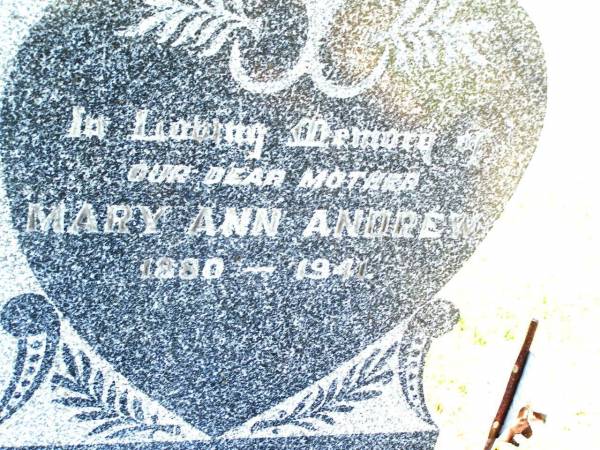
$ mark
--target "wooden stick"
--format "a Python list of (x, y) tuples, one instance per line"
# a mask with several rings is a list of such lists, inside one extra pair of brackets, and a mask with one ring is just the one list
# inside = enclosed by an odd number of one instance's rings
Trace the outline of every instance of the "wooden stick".
[(484, 450), (491, 450), (495, 441), (498, 437), (506, 419), (506, 417), (513, 402), (515, 394), (522, 377), (523, 372), (538, 325), (538, 321), (534, 319), (531, 322), (524, 342), (522, 346), (512, 371), (499, 408), (489, 432), (488, 437)]

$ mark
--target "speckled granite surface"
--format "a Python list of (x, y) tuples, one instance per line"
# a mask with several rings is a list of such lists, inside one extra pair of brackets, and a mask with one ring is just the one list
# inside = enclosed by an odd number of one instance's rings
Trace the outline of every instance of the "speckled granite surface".
[[(27, 30), (9, 64), (0, 113), (0, 138), (7, 265), (0, 282), (6, 289), (2, 317), (6, 380), (0, 413), (1, 446), (28, 446), (132, 443), (147, 448), (164, 448), (164, 442), (180, 442), (183, 448), (432, 448), (438, 433), (425, 404), (421, 380), (423, 364), (431, 339), (450, 329), (458, 319), (455, 307), (434, 297), (473, 252), (500, 215), (534, 151), (545, 108), (545, 66), (535, 30), (522, 11), (513, 2), (372, 2), (150, 0), (53, 2), (43, 11), (24, 11), (40, 18), (30, 29), (15, 15), (2, 37), (16, 44), (18, 29)], [(37, 402), (36, 414), (26, 413)]]

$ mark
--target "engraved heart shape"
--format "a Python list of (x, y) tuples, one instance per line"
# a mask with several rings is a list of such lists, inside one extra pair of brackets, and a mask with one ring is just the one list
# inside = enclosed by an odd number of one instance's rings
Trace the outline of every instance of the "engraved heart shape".
[(237, 2), (206, 2), (211, 18), (194, 11), (201, 1), (82, 1), (56, 3), (36, 25), (17, 56), (0, 115), (1, 156), (14, 225), (29, 265), (52, 301), (87, 342), (134, 385), (210, 435), (220, 435), (317, 381), (386, 333), (436, 294), (470, 256), (500, 215), (534, 152), (545, 109), (545, 65), (536, 32), (520, 8), (509, 2), (333, 2), (323, 29), (314, 2), (258, 2), (259, 13)]

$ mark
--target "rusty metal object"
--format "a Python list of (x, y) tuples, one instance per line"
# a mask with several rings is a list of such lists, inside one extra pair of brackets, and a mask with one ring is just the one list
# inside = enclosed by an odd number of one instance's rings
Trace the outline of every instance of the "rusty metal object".
[(510, 375), (509, 380), (497, 413), (495, 417), (489, 432), (487, 441), (484, 450), (491, 450), (495, 441), (498, 437), (506, 419), (506, 417), (511, 406), (518, 386), (522, 377), (523, 372), (538, 325), (538, 321), (534, 319), (531, 322), (525, 339)]

